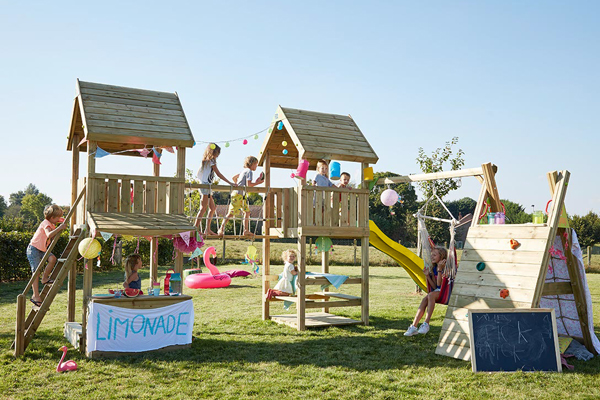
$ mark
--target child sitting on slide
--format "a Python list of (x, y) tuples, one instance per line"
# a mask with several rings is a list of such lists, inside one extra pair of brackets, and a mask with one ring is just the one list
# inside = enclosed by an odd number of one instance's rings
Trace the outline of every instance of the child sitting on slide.
[[(242, 194), (237, 191), (232, 192), (231, 200), (227, 215), (223, 221), (218, 231), (218, 235), (223, 235), (228, 221), (233, 215), (244, 212), (244, 225), (243, 236), (252, 235), (252, 233), (249, 229), (250, 209), (245, 194)], [(252, 182), (253, 172), (257, 169), (258, 163), (258, 159), (253, 156), (247, 156), (244, 162), (244, 168), (240, 174), (234, 176), (234, 180), (237, 186), (250, 187), (256, 186), (264, 182), (264, 178), (262, 175), (254, 182)]]
[(292, 284), (293, 277), (298, 274), (298, 268), (292, 264), (296, 261), (296, 254), (294, 250), (289, 249), (282, 253), (282, 258), (285, 263), (284, 269), (280, 279), (276, 285), (273, 289), (269, 289), (267, 293), (267, 298), (270, 299), (276, 296), (289, 296), (293, 295), (294, 291)]
[[(446, 262), (447, 256), (447, 250), (442, 247), (435, 247), (431, 252), (431, 256), (432, 266), (431, 271), (425, 271), (424, 270), (429, 287), (433, 288), (431, 292), (427, 294), (425, 298), (423, 298), (412, 323), (404, 334), (404, 336), (412, 336), (416, 334), (425, 334), (429, 332), (429, 322), (432, 316), (436, 302), (440, 295), (440, 290), (443, 278), (444, 277), (443, 272)], [(427, 313), (425, 321), (417, 330), (416, 326), (424, 315), (426, 309)]]

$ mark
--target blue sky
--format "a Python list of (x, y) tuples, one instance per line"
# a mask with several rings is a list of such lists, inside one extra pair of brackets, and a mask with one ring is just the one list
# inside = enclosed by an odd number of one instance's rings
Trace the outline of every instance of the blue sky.
[[(596, 165), (599, 157), (600, 90), (598, 1), (351, 1), (155, 2), (107, 1), (100, 3), (31, 1), (27, 2), (3, 2), (0, 23), (2, 42), (2, 77), (0, 83), (0, 131), (5, 144), (0, 171), (0, 194), (7, 198), (31, 182), (61, 205), (70, 203), (71, 153), (65, 150), (76, 78), (80, 80), (179, 93), (196, 141), (224, 140), (249, 135), (268, 127), (277, 105), (330, 113), (351, 114), (379, 156), (375, 170), (405, 174), (419, 172), (415, 160), (420, 146), (429, 153), (456, 135), (465, 154), (465, 167), (476, 167), (488, 160), (498, 165), (497, 183), (501, 197), (523, 204), (527, 210), (543, 208), (550, 197), (545, 172), (567, 168), (572, 174), (566, 201), (569, 213), (600, 212), (600, 188)], [(244, 156), (258, 153), (263, 135), (244, 146), (239, 142), (224, 150), (217, 163), (228, 177), (240, 171)], [(99, 171), (151, 175), (152, 161), (111, 156), (98, 160)], [(448, 198), (477, 197), (479, 184), (472, 178)], [(204, 147), (201, 143), (187, 152), (187, 168), (197, 170)], [(292, 186), (288, 171), (277, 172), (276, 186)], [(174, 173), (175, 156), (163, 156), (164, 174)], [(355, 174), (359, 167), (348, 163), (341, 168)]]

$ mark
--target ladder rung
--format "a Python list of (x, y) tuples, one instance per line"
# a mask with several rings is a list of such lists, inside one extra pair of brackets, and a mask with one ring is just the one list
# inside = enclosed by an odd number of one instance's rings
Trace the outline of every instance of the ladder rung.
[(60, 258), (56, 261), (64, 263), (65, 262), (67, 261), (67, 258)]
[(79, 238), (79, 235), (72, 235), (68, 237), (70, 238), (68, 239), (75, 239)]

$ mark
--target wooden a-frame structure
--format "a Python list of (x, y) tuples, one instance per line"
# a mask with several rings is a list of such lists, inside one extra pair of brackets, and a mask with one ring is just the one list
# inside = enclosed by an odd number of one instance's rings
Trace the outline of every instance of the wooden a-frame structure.
[[(481, 225), (475, 217), (468, 233), (458, 271), (435, 353), (465, 360), (470, 360), (470, 347), (468, 313), (470, 309), (518, 308), (538, 308), (542, 297), (548, 295), (573, 295), (581, 328), (583, 342), (589, 351), (595, 352), (588, 324), (587, 306), (582, 278), (571, 251), (573, 243), (564, 205), (564, 201), (570, 176), (569, 171), (547, 173), (552, 197), (552, 206), (545, 224), (530, 224)], [(550, 258), (550, 250), (558, 236), (562, 242), (571, 282), (545, 282)], [(502, 211), (493, 174), (489, 171), (483, 176), (484, 180), (474, 216), (480, 215), (487, 205), (486, 200), (490, 200), (491, 212)], [(520, 244), (515, 250), (510, 247), (510, 239), (517, 240)], [(509, 296), (503, 299), (499, 292), (508, 288)], [(485, 268), (481, 271), (476, 268), (479, 263), (484, 263)]]

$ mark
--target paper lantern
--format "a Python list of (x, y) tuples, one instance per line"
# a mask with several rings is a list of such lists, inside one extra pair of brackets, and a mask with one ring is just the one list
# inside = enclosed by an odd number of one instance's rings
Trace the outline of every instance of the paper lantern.
[(374, 167), (366, 167), (368, 168), (364, 168), (363, 172), (365, 181), (371, 181), (374, 179), (373, 168)]
[(230, 146), (230, 143), (228, 142), (226, 142), (225, 145), (226, 148)]
[(391, 189), (386, 189), (381, 195), (381, 202), (386, 206), (393, 206), (398, 200), (398, 195), (395, 191)]
[(92, 259), (98, 256), (101, 250), (101, 245), (98, 240), (91, 238), (84, 238), (79, 244), (78, 248), (80, 255), (87, 259)]
[(293, 173), (291, 175), (292, 178), (305, 179), (306, 179), (306, 175), (309, 167), (309, 162), (306, 160), (301, 160), (298, 165), (297, 170)]
[(277, 129), (280, 130), (282, 130), (283, 126), (283, 122), (281, 121), (279, 121), (277, 125)]
[(217, 146), (213, 143), (211, 143), (209, 147), (214, 150), (216, 147)]
[(288, 150), (286, 149), (285, 149), (281, 152), (285, 155), (289, 154), (288, 153)]
[(255, 133), (254, 138), (256, 141), (259, 137), (259, 135), (257, 134), (256, 135)]
[(319, 237), (315, 242), (316, 249), (322, 252), (326, 252), (332, 249), (333, 245), (332, 240), (328, 237)]
[(338, 180), (340, 179), (341, 169), (340, 163), (335, 161), (330, 163), (329, 170), (329, 174), (330, 180)]
[(283, 147), (286, 147), (287, 145), (287, 141), (283, 141), (282, 144)]
[(242, 145), (247, 145), (248, 141), (247, 139), (244, 139), (242, 143), (244, 144)]

